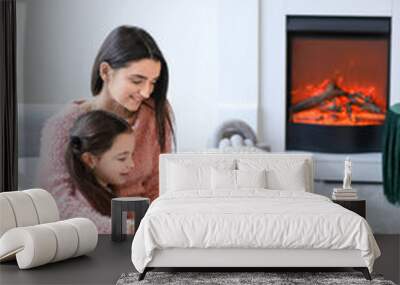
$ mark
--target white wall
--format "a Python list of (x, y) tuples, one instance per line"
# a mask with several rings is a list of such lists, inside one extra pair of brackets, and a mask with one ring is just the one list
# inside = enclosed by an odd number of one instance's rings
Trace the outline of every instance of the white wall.
[(84, 0), (17, 0), (18, 31), (24, 35), (18, 37), (19, 50), (18, 63), (19, 102), (25, 104), (64, 104), (72, 100), (82, 98), (90, 98), (90, 74), (95, 55), (106, 35), (116, 26), (124, 24), (141, 26), (152, 34), (158, 43), (165, 56), (170, 68), (170, 87), (168, 95), (176, 115), (178, 146), (180, 151), (204, 149), (214, 130), (223, 120), (232, 117), (244, 118), (256, 129), (258, 86), (257, 68), (258, 60), (258, 0), (245, 1), (235, 0), (167, 0)]
[(219, 31), (218, 37), (219, 51), (218, 55), (219, 67), (219, 94), (218, 121), (221, 122), (228, 119), (241, 119), (248, 123), (256, 133), (258, 126), (257, 118), (258, 108), (259, 86), (259, 4), (257, 0), (252, 1), (232, 0), (219, 1), (218, 25)]

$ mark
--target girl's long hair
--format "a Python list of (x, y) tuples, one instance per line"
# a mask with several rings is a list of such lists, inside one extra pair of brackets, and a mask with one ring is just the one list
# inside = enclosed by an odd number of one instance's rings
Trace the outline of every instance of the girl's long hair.
[(105, 61), (114, 69), (126, 67), (130, 62), (137, 61), (144, 59), (151, 59), (161, 62), (161, 68), (160, 76), (156, 83), (151, 97), (154, 102), (154, 106), (151, 104), (147, 104), (149, 107), (154, 109), (156, 122), (156, 126), (158, 134), (158, 141), (161, 153), (166, 151), (166, 128), (171, 131), (174, 144), (176, 147), (176, 141), (172, 121), (172, 111), (169, 107), (167, 99), (167, 94), (169, 77), (168, 72), (168, 67), (164, 57), (161, 51), (154, 40), (149, 33), (139, 27), (129, 26), (121, 26), (114, 29), (105, 39), (97, 55), (92, 69), (91, 80), (91, 91), (94, 96), (98, 95), (102, 89), (104, 83), (100, 75), (100, 64)]
[(111, 210), (111, 199), (115, 197), (114, 193), (109, 189), (104, 187), (99, 183), (94, 174), (92, 169), (82, 161), (81, 157), (83, 153), (88, 152), (96, 156), (100, 156), (112, 147), (114, 141), (117, 136), (124, 133), (131, 133), (132, 129), (126, 121), (112, 113), (100, 110), (86, 112), (78, 118), (71, 129), (68, 143), (65, 155), (67, 169), (75, 185), (92, 206), (95, 209), (102, 214), (110, 216)]

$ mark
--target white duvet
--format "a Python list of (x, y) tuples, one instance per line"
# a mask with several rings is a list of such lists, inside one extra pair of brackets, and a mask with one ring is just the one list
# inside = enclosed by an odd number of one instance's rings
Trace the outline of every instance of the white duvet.
[(305, 192), (249, 189), (237, 191), (212, 193), (193, 191), (183, 191), (167, 193), (157, 199), (153, 202), (141, 223), (132, 243), (132, 261), (136, 269), (141, 273), (152, 258), (155, 249), (176, 248), (266, 248), (339, 249), (359, 249), (367, 267), (371, 273), (374, 261), (381, 254), (368, 223), (360, 216), (334, 203), (324, 196)]

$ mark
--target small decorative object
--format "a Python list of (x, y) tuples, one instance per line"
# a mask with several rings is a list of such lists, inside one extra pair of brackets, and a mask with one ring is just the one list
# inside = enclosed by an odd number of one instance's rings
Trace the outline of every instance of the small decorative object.
[(386, 115), (383, 140), (382, 164), (383, 168), (383, 181), (384, 193), (388, 201), (393, 204), (400, 206), (400, 102), (390, 107)]
[(253, 150), (261, 149), (261, 150), (269, 152), (270, 151), (270, 147), (264, 143), (259, 142), (255, 133), (251, 126), (244, 121), (237, 119), (233, 119), (225, 122), (218, 127), (214, 133), (210, 141), (210, 146), (214, 148), (228, 152), (232, 152), (238, 150), (245, 152), (253, 152)]
[(351, 186), (352, 163), (350, 159), (350, 157), (346, 157), (344, 171), (343, 188), (344, 189), (352, 189)]
[(332, 199), (337, 200), (353, 200), (358, 199), (357, 190), (352, 188), (351, 184), (352, 174), (352, 163), (350, 159), (350, 157), (346, 157), (346, 159), (344, 165), (344, 173), (343, 184), (342, 188), (334, 188), (334, 190), (332, 194)]

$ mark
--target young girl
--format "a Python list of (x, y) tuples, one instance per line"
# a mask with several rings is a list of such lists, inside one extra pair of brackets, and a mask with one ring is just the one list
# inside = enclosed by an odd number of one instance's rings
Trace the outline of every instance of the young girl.
[(73, 181), (74, 186), (73, 191), (79, 190), (93, 208), (101, 214), (106, 216), (110, 216), (111, 210), (111, 199), (116, 196), (113, 190), (114, 185), (120, 185), (126, 182), (129, 174), (134, 166), (132, 161), (133, 147), (132, 143), (133, 137), (133, 131), (126, 121), (109, 112), (97, 110), (89, 112), (79, 117), (75, 122), (70, 131), (70, 136), (65, 155), (67, 169)]

